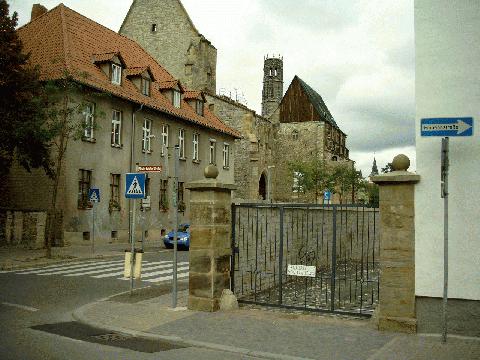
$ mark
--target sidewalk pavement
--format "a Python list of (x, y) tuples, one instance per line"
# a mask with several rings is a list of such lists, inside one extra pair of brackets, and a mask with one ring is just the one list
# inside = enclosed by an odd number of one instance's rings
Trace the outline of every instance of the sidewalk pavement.
[[(11, 270), (62, 263), (79, 260), (94, 259), (101, 259), (123, 255), (125, 250), (130, 248), (130, 243), (96, 244), (93, 253), (90, 242), (89, 244), (74, 245), (59, 247), (52, 247), (52, 258), (46, 259), (46, 249), (34, 249), (14, 248), (4, 247), (0, 248), (0, 270)], [(162, 250), (164, 247), (162, 241), (145, 244), (145, 252)], [(141, 244), (137, 243), (135, 248), (139, 248)]]
[(86, 305), (76, 310), (72, 315), (76, 320), (94, 327), (136, 337), (167, 341), (173, 344), (218, 350), (257, 358), (286, 360), (301, 359), (350, 359), (381, 360), (428, 359), (445, 360), (450, 359), (480, 359), (480, 338), (449, 337), (446, 345), (442, 344), (439, 336), (409, 335), (376, 331), (372, 320), (333, 315), (294, 313), (278, 309), (260, 309), (252, 307), (241, 307), (235, 311), (208, 313), (186, 310), (187, 290), (179, 292), (177, 308), (172, 309), (172, 294), (161, 294), (158, 287), (152, 287), (140, 289), (132, 295), (125, 293)]

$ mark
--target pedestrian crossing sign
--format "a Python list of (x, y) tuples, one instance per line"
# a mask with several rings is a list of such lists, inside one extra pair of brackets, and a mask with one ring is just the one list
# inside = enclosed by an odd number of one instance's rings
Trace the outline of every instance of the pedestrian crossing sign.
[(90, 202), (95, 203), (101, 202), (100, 201), (100, 190), (97, 188), (90, 188), (89, 191), (88, 197)]
[(125, 190), (125, 198), (145, 198), (145, 173), (126, 173)]

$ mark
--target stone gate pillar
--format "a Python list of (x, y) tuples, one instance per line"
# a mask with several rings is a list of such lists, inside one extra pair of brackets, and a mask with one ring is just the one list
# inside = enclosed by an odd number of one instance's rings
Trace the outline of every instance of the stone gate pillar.
[(393, 172), (372, 177), (372, 181), (379, 185), (380, 229), (380, 287), (378, 317), (378, 324), (379, 330), (389, 330), (405, 332), (416, 332), (415, 299), (415, 259), (414, 255), (415, 243), (414, 208), (414, 184), (420, 180), (420, 176), (407, 171), (411, 161), (404, 155), (397, 155), (392, 162)]
[(223, 290), (230, 287), (231, 226), (231, 193), (236, 187), (232, 184), (224, 184), (217, 181), (218, 169), (210, 164), (205, 170), (206, 179), (186, 184), (186, 188), (190, 190), (190, 217), (191, 231), (190, 248), (189, 289), (188, 308), (193, 310), (208, 311), (215, 311), (219, 309), (219, 301)]

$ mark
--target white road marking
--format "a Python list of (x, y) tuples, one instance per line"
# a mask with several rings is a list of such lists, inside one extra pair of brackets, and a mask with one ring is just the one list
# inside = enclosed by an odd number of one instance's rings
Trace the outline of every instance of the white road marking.
[[(141, 277), (144, 278), (152, 277), (157, 275), (161, 275), (171, 273), (173, 272), (173, 268), (171, 268), (171, 269), (149, 273), (144, 274), (143, 273)], [(178, 266), (177, 271), (188, 270), (189, 268), (189, 266), (185, 266), (183, 267), (179, 267)]]
[(87, 267), (57, 271), (45, 273), (38, 273), (37, 275), (41, 276), (52, 275), (57, 275), (70, 274), (74, 273), (79, 275), (86, 274), (90, 271), (101, 269), (103, 269), (100, 271), (107, 271), (112, 269), (113, 268), (117, 268), (122, 263), (117, 263), (113, 264), (107, 264), (91, 265)]
[(78, 264), (94, 263), (99, 261), (97, 260), (89, 260), (87, 261), (70, 262), (61, 264), (55, 264), (47, 266), (41, 266), (33, 268), (22, 269), (14, 270), (13, 271), (18, 273), (27, 271), (40, 270), (44, 270), (52, 268), (62, 268), (63, 266), (80, 265)]
[[(164, 268), (171, 267), (172, 265), (170, 261), (170, 264), (166, 264), (163, 261), (158, 263), (160, 263), (160, 265), (152, 266), (151, 265), (155, 263), (150, 263), (145, 266), (142, 266), (142, 272), (148, 270), (153, 270), (159, 268)], [(92, 277), (96, 278), (103, 278), (112, 277), (124, 274), (124, 270), (120, 271), (117, 271), (103, 274), (94, 276)], [(70, 275), (65, 275), (68, 276)]]
[[(149, 280), (145, 280), (143, 281), (150, 282), (159, 282), (167, 280), (172, 280), (173, 278), (173, 273), (172, 275), (158, 278), (153, 279)], [(184, 278), (189, 276), (189, 272), (184, 273), (178, 274), (177, 275), (177, 279)]]
[(118, 260), (114, 261), (109, 261), (93, 262), (84, 263), (80, 265), (66, 266), (59, 266), (47, 268), (45, 268), (38, 270), (34, 270), (32, 271), (30, 270), (19, 272), (19, 274), (37, 274), (50, 272), (54, 272), (60, 270), (60, 271), (68, 269), (72, 269), (83, 268), (91, 266), (97, 264), (106, 264), (121, 263), (125, 260)]
[[(110, 267), (106, 269), (95, 270), (79, 273), (69, 273), (64, 276), (71, 276), (69, 277), (76, 276), (87, 275), (94, 274), (103, 273), (106, 271), (111, 271), (115, 270), (116, 271), (124, 268), (124, 264), (117, 264), (117, 265)], [(147, 264), (146, 264), (144, 268), (145, 269), (158, 268), (156, 267), (163, 266), (167, 266), (165, 265), (157, 265), (162, 263), (160, 262), (151, 262)], [(122, 271), (120, 274), (124, 272)]]
[(32, 312), (35, 312), (39, 310), (39, 309), (33, 307), (17, 304), (5, 302), (3, 302), (0, 304), (7, 306), (19, 308), (25, 310)]

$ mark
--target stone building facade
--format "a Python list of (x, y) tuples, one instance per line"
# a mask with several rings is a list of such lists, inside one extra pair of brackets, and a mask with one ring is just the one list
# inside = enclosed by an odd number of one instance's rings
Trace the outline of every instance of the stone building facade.
[[(185, 78), (186, 71), (182, 73), (191, 56), (187, 51), (193, 35), (198, 34), (180, 0), (155, 1), (151, 0), (134, 0), (119, 32), (138, 42), (160, 63), (173, 73), (197, 90), (207, 90), (206, 95), (211, 111), (227, 124), (241, 133), (242, 138), (236, 140), (235, 151), (235, 181), (237, 188), (234, 192), (234, 201), (271, 201), (314, 201), (310, 193), (300, 197), (292, 191), (293, 179), (287, 163), (298, 158), (320, 157), (328, 161), (347, 161), (349, 156), (345, 143), (346, 135), (340, 130), (319, 94), (297, 77), (294, 78), (287, 92), (283, 97), (283, 58), (279, 56), (264, 57), (262, 100), (262, 115), (256, 114), (255, 111), (227, 97), (215, 95), (215, 87), (202, 87), (203, 72), (213, 70), (211, 76), (215, 79), (215, 65), (209, 63), (207, 70), (192, 73), (192, 80)], [(163, 28), (169, 28), (166, 32), (151, 33), (154, 25), (158, 25), (161, 19)], [(287, 111), (294, 104), (295, 112)], [(216, 61), (216, 57), (211, 56), (208, 61)]]
[[(88, 200), (88, 190), (94, 186), (100, 189), (100, 203), (96, 205), (96, 239), (106, 241), (127, 240), (129, 231), (129, 217), (135, 203), (140, 209), (137, 228), (140, 234), (143, 230), (150, 241), (160, 241), (163, 232), (171, 230), (174, 224), (173, 195), (178, 193), (181, 222), (189, 220), (189, 194), (183, 184), (202, 178), (205, 166), (215, 164), (219, 170), (219, 180), (228, 183), (234, 182), (234, 141), (241, 136), (238, 132), (219, 120), (210, 110), (205, 98), (200, 92), (188, 90), (162, 67), (136, 43), (61, 5), (36, 18), (17, 31), (26, 52), (32, 53), (29, 61), (40, 66), (42, 80), (59, 80), (67, 70), (76, 83), (82, 84), (82, 88), (72, 91), (68, 99), (68, 107), (79, 110), (71, 121), (75, 124), (83, 124), (81, 140), (70, 139), (64, 158), (62, 175), (59, 181), (58, 207), (63, 221), (59, 226), (65, 242), (83, 242), (89, 238), (92, 227), (92, 205)], [(19, 167), (13, 167), (7, 185), (8, 199), (2, 199), (3, 206), (41, 211), (50, 210), (53, 183), (41, 169), (28, 173)], [(146, 200), (125, 200), (125, 173), (135, 172), (135, 163), (163, 166), (162, 173), (149, 173), (146, 189)], [(178, 188), (174, 190), (174, 148), (179, 145)], [(84, 41), (83, 34), (89, 34), (93, 40)], [(58, 39), (65, 39), (62, 46), (58, 46)]]
[(177, 79), (188, 88), (214, 93), (216, 88), (216, 64), (217, 50), (195, 27), (188, 14), (180, 1), (176, 0), (134, 0), (121, 26), (119, 33), (133, 39), (145, 49)]

